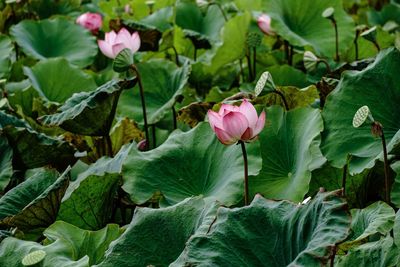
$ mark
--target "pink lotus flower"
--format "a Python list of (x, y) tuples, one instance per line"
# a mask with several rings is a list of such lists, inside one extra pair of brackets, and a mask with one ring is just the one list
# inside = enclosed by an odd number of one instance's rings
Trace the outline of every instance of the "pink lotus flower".
[(101, 28), (102, 24), (102, 19), (101, 15), (97, 13), (92, 13), (88, 12), (81, 15), (77, 18), (76, 23), (89, 30), (93, 32), (91, 33), (97, 33), (100, 28)]
[(105, 33), (105, 40), (98, 40), (98, 44), (100, 49), (104, 55), (108, 57), (113, 59), (117, 56), (119, 52), (126, 48), (130, 49), (134, 53), (139, 50), (141, 42), (138, 32), (135, 32), (131, 35), (127, 29), (123, 28), (117, 33), (113, 31)]
[(262, 32), (263, 32), (268, 35), (273, 35), (275, 34), (271, 28), (271, 17), (268, 15), (264, 14), (260, 16), (257, 21), (258, 25)]
[(246, 99), (244, 99), (241, 105), (237, 106), (226, 104), (222, 105), (218, 113), (210, 110), (208, 112), (208, 117), (211, 127), (216, 134), (221, 143), (228, 145), (236, 143), (238, 141), (242, 141), (249, 142), (255, 140), (260, 132), (264, 128), (266, 116), (265, 111), (262, 112), (259, 117), (253, 105)]

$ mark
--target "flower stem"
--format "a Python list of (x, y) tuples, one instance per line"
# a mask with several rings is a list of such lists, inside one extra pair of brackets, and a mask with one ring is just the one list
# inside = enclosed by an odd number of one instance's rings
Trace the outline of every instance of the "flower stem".
[(179, 56), (179, 55), (175, 47), (175, 46), (170, 47), (173, 49), (175, 57), (175, 60), (178, 67), (180, 67)]
[(319, 59), (317, 62), (317, 66), (319, 63), (323, 63), (325, 65), (328, 72), (329, 73), (333, 72), (332, 71), (328, 62), (324, 59)]
[(253, 76), (254, 80), (257, 74), (256, 71), (256, 62), (257, 56), (256, 51), (256, 47), (254, 47), (253, 50)]
[(108, 134), (104, 136), (105, 142), (106, 140), (107, 148), (106, 150), (109, 157), (113, 157), (114, 155), (113, 156), (112, 142), (109, 134)]
[(156, 129), (155, 124), (153, 124), (151, 125), (152, 129), (152, 138), (153, 148), (156, 148)]
[(243, 141), (239, 141), (240, 145), (241, 145), (243, 157), (244, 163), (244, 201), (246, 206), (249, 205), (249, 198), (248, 179), (248, 165), (247, 154), (245, 146), (245, 144)]
[(172, 106), (173, 121), (173, 125), (174, 129), (173, 127), (174, 130), (177, 129), (177, 117), (176, 113), (175, 106)]
[(345, 196), (346, 192), (346, 183), (348, 171), (348, 162), (350, 161), (347, 161), (343, 168), (342, 181), (342, 195)]
[(331, 18), (331, 21), (334, 27), (335, 33), (335, 40), (336, 48), (335, 46), (336, 52), (335, 62), (336, 61), (340, 61), (339, 50), (339, 39), (338, 28), (336, 20), (333, 18)]
[[(136, 75), (138, 82), (141, 100), (143, 117), (144, 123), (144, 128), (145, 132), (146, 140), (149, 140), (148, 124), (147, 120), (147, 116), (145, 100), (144, 90), (141, 77), (139, 72), (136, 66), (135, 65), (131, 65), (131, 68)], [(148, 145), (147, 144), (146, 150), (148, 149)]]
[(385, 198), (387, 203), (390, 204), (390, 199), (389, 184), (389, 180), (388, 182), (389, 176), (389, 167), (387, 155), (387, 150), (385, 138), (383, 131), (382, 129), (381, 137), (383, 149), (384, 162), (384, 166), (385, 184)]

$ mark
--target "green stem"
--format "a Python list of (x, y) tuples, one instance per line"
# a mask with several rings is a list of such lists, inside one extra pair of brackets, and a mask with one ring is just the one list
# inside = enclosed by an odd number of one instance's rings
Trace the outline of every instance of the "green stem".
[(249, 197), (248, 180), (248, 165), (247, 154), (245, 146), (245, 144), (243, 141), (239, 141), (242, 151), (244, 163), (244, 201), (246, 206), (249, 205)]
[(357, 61), (359, 57), (359, 50), (358, 43), (359, 31), (357, 31), (356, 34), (356, 38), (354, 39), (355, 53), (355, 60)]
[(343, 169), (342, 180), (342, 195), (345, 196), (346, 192), (346, 183), (348, 171), (348, 162), (344, 165)]
[(378, 45), (377, 41), (374, 41), (372, 42), (376, 48), (379, 53), (381, 49), (380, 48), (379, 43)]
[[(142, 111), (144, 123), (144, 128), (145, 132), (146, 140), (149, 140), (148, 124), (147, 120), (147, 116), (145, 99), (144, 90), (141, 77), (139, 72), (136, 66), (135, 65), (131, 65), (131, 68), (136, 75), (138, 82), (141, 100), (142, 107)], [(148, 145), (147, 144), (146, 150), (148, 149)]]
[(107, 153), (109, 157), (113, 157), (114, 156), (113, 152), (112, 143), (109, 133), (108, 135), (104, 136), (105, 141), (106, 140), (107, 147), (106, 151), (107, 149)]
[(246, 56), (248, 68), (249, 78), (248, 76), (249, 80), (248, 80), (249, 82), (253, 81), (253, 77), (252, 76), (253, 74), (251, 60), (249, 54), (246, 55)]
[(332, 17), (331, 21), (334, 27), (335, 33), (335, 45), (336, 43), (335, 47), (336, 53), (335, 61), (340, 61), (339, 50), (339, 39), (338, 28), (336, 20), (333, 18)]
[(177, 129), (177, 117), (175, 107), (176, 106), (172, 106), (173, 120), (173, 124), (174, 130)]
[(173, 49), (175, 56), (175, 60), (178, 67), (180, 67), (179, 56), (179, 55), (175, 47), (174, 46), (170, 47)]
[(222, 14), (226, 23), (228, 21), (228, 19), (225, 13), (220, 4), (216, 3), (215, 4), (214, 2), (215, 6), (216, 4)]
[(317, 62), (317, 66), (319, 63), (323, 63), (325, 65), (328, 72), (329, 73), (333, 72), (332, 71), (328, 62), (324, 59), (319, 59)]

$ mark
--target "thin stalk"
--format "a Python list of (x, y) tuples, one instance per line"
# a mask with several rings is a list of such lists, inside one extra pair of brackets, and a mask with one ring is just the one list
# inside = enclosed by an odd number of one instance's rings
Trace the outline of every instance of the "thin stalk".
[(105, 142), (106, 140), (107, 147), (106, 151), (107, 151), (108, 156), (112, 157), (114, 156), (113, 152), (112, 143), (109, 133), (108, 135), (104, 136)]
[(287, 101), (283, 93), (277, 90), (274, 90), (273, 92), (279, 95), (281, 98), (287, 112), (289, 110), (289, 106)]
[(328, 62), (324, 59), (319, 59), (317, 63), (318, 66), (319, 63), (323, 63), (325, 65), (328, 72), (329, 73), (333, 72), (332, 71)]
[(356, 37), (354, 40), (355, 52), (355, 60), (357, 61), (359, 57), (359, 53), (358, 40), (359, 33), (357, 30)]
[(256, 51), (256, 47), (254, 47), (253, 50), (253, 77), (255, 78), (257, 74), (256, 71), (256, 60), (257, 56)]
[(336, 244), (333, 248), (333, 255), (331, 256), (330, 263), (330, 267), (334, 267), (334, 263), (337, 249)]
[(378, 43), (376, 42), (378, 41), (374, 41), (372, 42), (376, 48), (379, 53), (381, 49)]
[(333, 17), (331, 20), (334, 27), (335, 33), (335, 40), (336, 48), (335, 46), (336, 52), (335, 62), (336, 61), (340, 61), (339, 50), (339, 39), (338, 28), (336, 20)]
[(248, 76), (249, 80), (248, 80), (249, 82), (253, 81), (253, 73), (251, 61), (249, 54), (246, 55), (246, 56), (248, 68), (249, 78)]
[[(136, 66), (135, 65), (131, 65), (131, 68), (136, 75), (136, 76), (138, 80), (139, 87), (141, 100), (142, 107), (142, 111), (144, 123), (144, 128), (145, 132), (146, 140), (149, 140), (148, 124), (147, 120), (147, 116), (145, 99), (144, 90), (141, 77), (139, 72)], [(148, 148), (149, 147), (146, 147), (146, 151)]]
[(244, 201), (246, 206), (249, 205), (249, 197), (248, 180), (248, 165), (247, 154), (245, 146), (245, 144), (243, 141), (239, 141), (242, 151), (244, 163)]
[(195, 46), (194, 51), (194, 61), (197, 61), (197, 49)]
[(177, 129), (177, 117), (175, 107), (176, 106), (172, 106), (173, 120), (173, 124), (174, 130)]
[(175, 56), (175, 60), (178, 67), (180, 67), (179, 56), (179, 55), (175, 47), (174, 46), (170, 47), (173, 49)]
[(382, 129), (381, 137), (383, 149), (384, 162), (384, 166), (385, 184), (385, 198), (387, 203), (389, 204), (390, 202), (389, 182), (388, 180), (389, 178), (389, 167), (387, 155), (387, 150), (385, 137)]

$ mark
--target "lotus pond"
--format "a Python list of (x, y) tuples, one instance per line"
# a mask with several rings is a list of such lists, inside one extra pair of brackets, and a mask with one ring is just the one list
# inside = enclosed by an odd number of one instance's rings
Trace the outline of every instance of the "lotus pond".
[(400, 64), (400, 0), (123, 0), (0, 0), (0, 267), (36, 266), (50, 267), (211, 266), (247, 267), (265, 266), (349, 266), (400, 267)]

